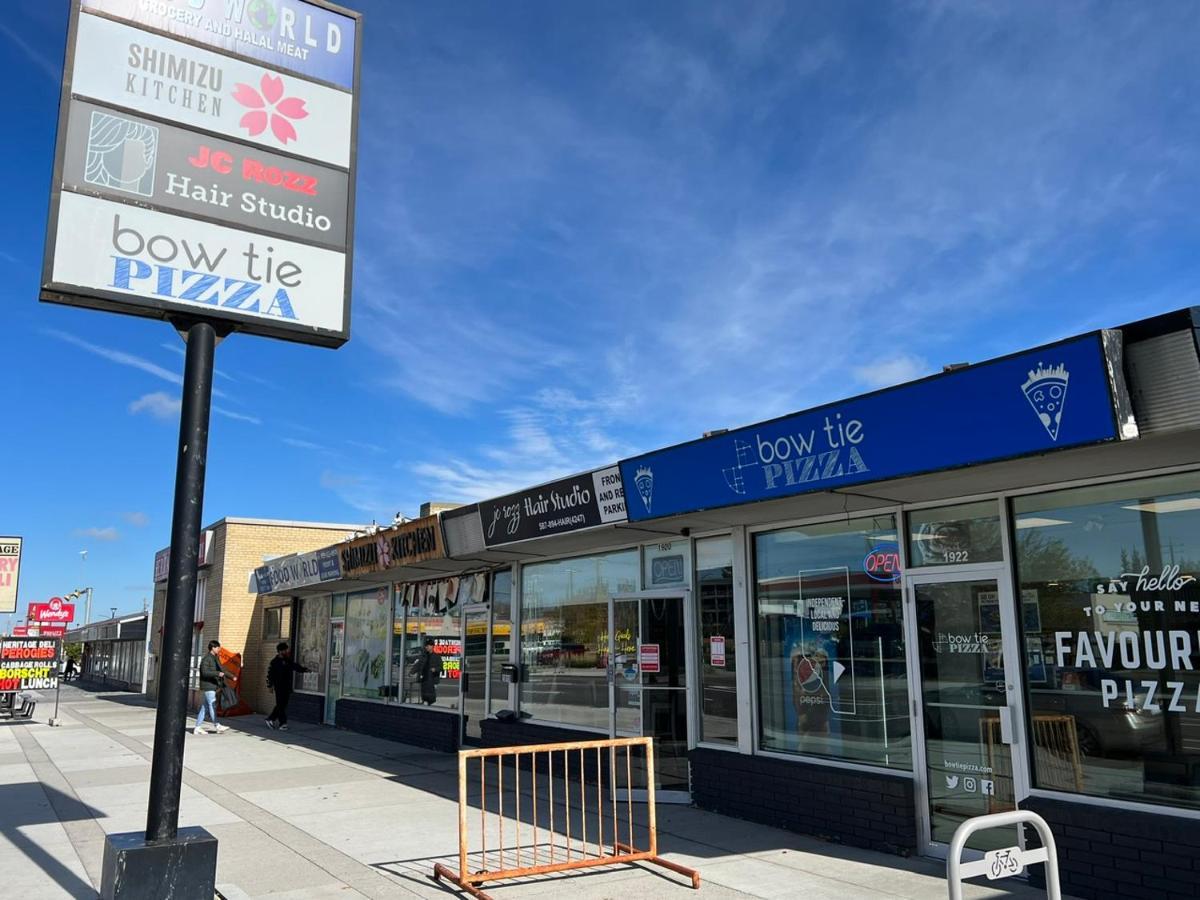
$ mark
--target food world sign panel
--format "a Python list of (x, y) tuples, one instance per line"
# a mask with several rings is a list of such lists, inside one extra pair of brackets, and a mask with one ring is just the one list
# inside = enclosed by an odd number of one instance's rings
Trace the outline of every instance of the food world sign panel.
[(71, 190), (100, 193), (105, 196), (148, 203), (184, 214), (214, 218), (233, 226), (268, 231), (345, 250), (348, 236), (348, 176), (342, 171), (298, 160), (79, 101), (71, 103), (63, 164), (63, 186)]
[(342, 332), (345, 321), (342, 291), (345, 275), (345, 254), (73, 193), (62, 194), (56, 242), (63, 248), (54, 258), (52, 277), (55, 284), (119, 294), (130, 304), (191, 310), (211, 317), (234, 320), (247, 332), (257, 332), (259, 322), (273, 330)]
[(106, 19), (86, 14), (80, 15), (71, 90), (78, 95), (246, 141), (347, 168), (350, 164), (352, 124), (352, 94), (320, 85)]
[(629, 491), (629, 519), (634, 521), (842, 487), (1113, 440), (1119, 437), (1109, 361), (1098, 333), (1034, 350), (622, 461), (621, 472)]
[(348, 88), (353, 87), (356, 22), (354, 18), (298, 0), (83, 0), (84, 8), (108, 13), (140, 24), (235, 53), (261, 60), (271, 66), (290, 69), (304, 75)]
[(485, 543), (489, 547), (574, 531), (605, 524), (627, 521), (626, 500), (620, 471), (614, 466), (583, 474), (479, 504)]
[(0, 537), (0, 613), (14, 613), (16, 609), (22, 547), (23, 541), (22, 537)]
[(317, 551), (293, 555), (268, 562), (255, 570), (256, 592), (264, 594), (283, 589), (292, 589), (341, 579), (341, 572), (338, 548), (328, 547)]

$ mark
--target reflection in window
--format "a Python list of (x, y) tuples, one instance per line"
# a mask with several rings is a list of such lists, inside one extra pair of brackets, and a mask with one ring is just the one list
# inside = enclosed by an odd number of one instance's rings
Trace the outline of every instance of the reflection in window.
[(345, 632), (345, 646), (342, 664), (342, 696), (379, 699), (386, 674), (388, 642), (391, 620), (388, 588), (382, 588), (346, 595)]
[(512, 633), (511, 617), (512, 611), (512, 570), (504, 570), (494, 573), (492, 580), (492, 636), (489, 708), (489, 714), (494, 714), (498, 711), (509, 707), (509, 686), (504, 677), (502, 666), (509, 662)]
[(911, 744), (899, 574), (895, 567), (874, 565), (873, 560), (895, 558), (897, 537), (894, 517), (890, 515), (755, 534), (754, 544), (759, 653), (760, 737), (763, 749), (827, 756), (900, 768), (911, 767)]
[(609, 728), (607, 668), (608, 634), (608, 601), (611, 594), (638, 590), (639, 551), (628, 551), (529, 565), (522, 568), (521, 655), (527, 674), (520, 687), (522, 712), (551, 721), (605, 729)]
[(403, 702), (458, 709), (462, 669), (461, 610), (465, 605), (486, 601), (487, 576), (483, 573), (471, 573), (435, 581), (396, 584), (395, 611), (392, 648), (392, 684), (389, 693)]
[(1200, 809), (1200, 787), (1194, 774), (1200, 766), (1200, 602), (1200, 476), (1189, 474), (1018, 498), (1013, 505), (1035, 778), (1038, 787)]
[(323, 693), (325, 689), (326, 661), (330, 612), (330, 597), (326, 596), (299, 598), (298, 631), (293, 648), (293, 657), (298, 664), (309, 669), (307, 673), (295, 673), (295, 690)]
[(912, 511), (908, 514), (910, 567), (937, 566), (1001, 561), (1002, 555), (999, 504), (994, 500)]
[(733, 744), (737, 743), (737, 728), (736, 647), (734, 621), (733, 580), (733, 542), (730, 536), (696, 540), (696, 596), (701, 672), (701, 740)]

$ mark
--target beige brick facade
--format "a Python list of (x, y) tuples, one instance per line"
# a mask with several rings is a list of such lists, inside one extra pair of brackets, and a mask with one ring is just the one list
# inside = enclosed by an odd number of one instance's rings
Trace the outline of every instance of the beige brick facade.
[[(266, 669), (278, 640), (290, 640), (290, 603), (286, 599), (268, 598), (262, 603), (250, 586), (252, 573), (268, 559), (293, 553), (310, 551), (334, 544), (363, 526), (227, 518), (205, 528), (214, 532), (209, 565), (202, 569), (206, 582), (203, 624), (195, 633), (193, 646), (202, 648), (215, 638), (227, 649), (243, 656), (242, 698), (258, 712), (268, 713), (273, 703), (273, 697), (266, 687)], [(163, 583), (156, 586), (150, 643), (152, 676), (147, 693), (157, 697), (157, 668), (166, 591)], [(282, 636), (264, 634), (265, 607), (281, 607)]]

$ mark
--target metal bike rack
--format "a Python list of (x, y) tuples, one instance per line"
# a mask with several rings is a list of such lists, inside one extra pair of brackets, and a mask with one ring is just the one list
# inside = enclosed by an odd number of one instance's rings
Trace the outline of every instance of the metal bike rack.
[[(1044, 862), (1046, 866), (1046, 889), (1049, 900), (1062, 900), (1059, 876), (1056, 844), (1052, 832), (1044, 819), (1035, 813), (1027, 810), (1015, 810), (975, 817), (964, 821), (956, 830), (950, 845), (947, 861), (947, 881), (950, 900), (963, 900), (962, 879), (985, 875), (990, 879), (1000, 878), (1023, 871), (1025, 866)], [(1028, 851), (1015, 847), (989, 853), (984, 859), (963, 863), (961, 856), (969, 837), (980, 830), (1029, 823), (1038, 833), (1043, 846)], [(994, 871), (998, 854), (1003, 854), (1006, 861), (1021, 864), (1016, 872)]]

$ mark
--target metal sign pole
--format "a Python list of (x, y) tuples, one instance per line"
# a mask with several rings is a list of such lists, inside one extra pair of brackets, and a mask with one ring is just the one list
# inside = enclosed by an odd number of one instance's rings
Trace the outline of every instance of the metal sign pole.
[[(53, 717), (50, 719), (48, 724), (53, 727), (61, 726), (61, 722), (59, 718), (59, 706), (62, 675), (56, 672), (56, 687), (55, 708)], [(56, 666), (62, 663), (62, 659), (65, 655), (65, 641), (59, 638), (58, 649), (56, 656)]]
[(162, 650), (146, 831), (147, 842), (174, 840), (177, 835), (183, 764), (185, 726), (188, 709), (188, 682), (212, 387), (216, 333), (210, 322), (198, 321), (187, 327), (185, 365), (169, 561), (169, 578), (162, 634)]

